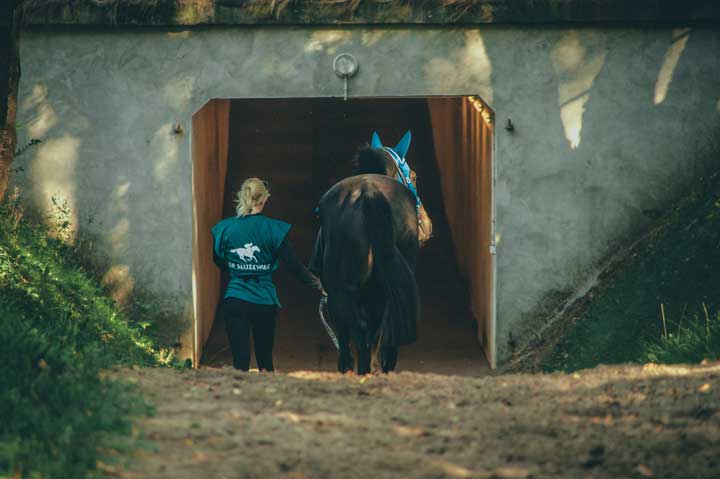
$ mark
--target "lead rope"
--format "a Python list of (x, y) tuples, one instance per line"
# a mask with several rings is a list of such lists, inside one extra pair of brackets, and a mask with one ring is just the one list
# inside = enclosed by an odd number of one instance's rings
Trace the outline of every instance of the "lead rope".
[(327, 296), (322, 296), (320, 300), (319, 306), (318, 310), (320, 319), (328, 335), (332, 341), (335, 346), (338, 351), (339, 349), (339, 343), (332, 329), (325, 319), (324, 312), (324, 308), (327, 303)]

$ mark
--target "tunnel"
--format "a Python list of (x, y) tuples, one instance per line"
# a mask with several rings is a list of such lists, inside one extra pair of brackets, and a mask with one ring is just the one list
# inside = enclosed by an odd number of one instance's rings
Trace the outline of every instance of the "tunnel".
[[(414, 137), (406, 159), (417, 174), (418, 192), (433, 222), (433, 237), (420, 251), (416, 275), (420, 294), (421, 310), (416, 344), (401, 348), (397, 370), (469, 375), (482, 374), (494, 360), (494, 257), (492, 253), (493, 113), (480, 98), (472, 96), (451, 97), (338, 99), (334, 98), (308, 98), (211, 100), (192, 117), (193, 193), (193, 270), (195, 355), (194, 364), (219, 366), (233, 363), (219, 305), (226, 278), (213, 263), (210, 228), (222, 218), (235, 215), (233, 198), (245, 178), (255, 176), (271, 181), (271, 196), (263, 214), (292, 223), (289, 238), (299, 258), (308, 260), (319, 225), (314, 210), (321, 195), (338, 181), (352, 174), (352, 160), (358, 149), (367, 144), (373, 131), (377, 131), (386, 146), (394, 146), (407, 129)], [(318, 298), (280, 266), (274, 277), (283, 306), (279, 312), (274, 354), (275, 368), (280, 371), (309, 370), (331, 371), (336, 369), (337, 354), (318, 317)]]

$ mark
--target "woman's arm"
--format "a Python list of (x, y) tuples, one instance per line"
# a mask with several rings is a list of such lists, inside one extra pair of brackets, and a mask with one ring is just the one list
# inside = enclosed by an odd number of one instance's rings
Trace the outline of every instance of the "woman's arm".
[(221, 249), (222, 239), (222, 232), (218, 230), (216, 225), (211, 231), (213, 238), (213, 261), (218, 267), (222, 269), (226, 267), (226, 262), (224, 258), (224, 255)]
[(302, 283), (309, 286), (318, 293), (324, 294), (324, 290), (318, 277), (308, 270), (297, 258), (292, 247), (287, 238), (285, 238), (278, 251), (278, 256), (291, 273), (296, 278)]

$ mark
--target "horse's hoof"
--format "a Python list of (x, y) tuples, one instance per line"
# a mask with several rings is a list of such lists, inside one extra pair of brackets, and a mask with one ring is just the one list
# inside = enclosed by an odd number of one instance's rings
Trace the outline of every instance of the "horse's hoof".
[(338, 371), (343, 374), (349, 371), (353, 371), (354, 367), (354, 358), (349, 354), (341, 354), (338, 359)]

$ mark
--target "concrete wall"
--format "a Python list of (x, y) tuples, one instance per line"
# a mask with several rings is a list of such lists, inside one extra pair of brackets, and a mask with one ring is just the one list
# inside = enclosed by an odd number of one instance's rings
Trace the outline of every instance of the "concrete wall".
[[(501, 359), (586, 278), (609, 252), (648, 226), (648, 211), (664, 207), (710, 166), (717, 166), (720, 124), (720, 31), (700, 28), (544, 28), (483, 26), (470, 29), (394, 28), (304, 29), (256, 28), (173, 31), (140, 30), (103, 32), (73, 31), (25, 32), (21, 44), (22, 70), (19, 118), (24, 125), (19, 142), (38, 137), (45, 142), (17, 161), (26, 171), (15, 176), (37, 211), (46, 211), (53, 193), (70, 199), (79, 233), (94, 238), (97, 263), (118, 274), (121, 280), (172, 305), (185, 320), (176, 333), (187, 331), (192, 315), (192, 228), (190, 118), (210, 98), (322, 96), (342, 95), (342, 83), (331, 70), (333, 56), (342, 51), (353, 52), (361, 63), (359, 75), (350, 81), (350, 95), (395, 95), (477, 94), (496, 111), (497, 317), (498, 354)], [(184, 135), (171, 133), (176, 120), (186, 129)], [(510, 117), (516, 128), (512, 134), (501, 128)]]

